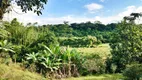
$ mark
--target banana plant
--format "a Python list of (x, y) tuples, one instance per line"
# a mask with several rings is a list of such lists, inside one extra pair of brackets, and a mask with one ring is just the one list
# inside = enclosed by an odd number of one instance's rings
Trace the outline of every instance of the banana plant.
[(3, 52), (11, 52), (15, 53), (16, 52), (12, 50), (12, 44), (8, 43), (8, 41), (6, 40), (2, 41), (0, 41), (0, 50)]
[(44, 72), (50, 71), (51, 72), (55, 72), (59, 70), (60, 70), (64, 73), (63, 74), (70, 76), (71, 76), (71, 67), (74, 65), (79, 65), (75, 63), (81, 62), (80, 56), (77, 56), (80, 54), (78, 53), (74, 50), (70, 50), (69, 47), (67, 49), (63, 50), (58, 46), (52, 46), (48, 47), (45, 45), (41, 44), (43, 47), (45, 49), (37, 53), (34, 53), (34, 52), (30, 54), (27, 54), (27, 60), (32, 61), (32, 62), (37, 64), (35, 64), (38, 70), (39, 68), (41, 72), (42, 71), (44, 70)]
[[(71, 50), (69, 48), (68, 46), (67, 48), (64, 52), (62, 56), (63, 62), (63, 66), (64, 64), (63, 69), (66, 69), (66, 67), (68, 67), (68, 72), (66, 73), (66, 70), (63, 71), (65, 75), (66, 74), (68, 74), (69, 78), (72, 74), (71, 71), (72, 71), (72, 67), (76, 66), (77, 69), (80, 69), (82, 64), (84, 61), (83, 57), (79, 54), (81, 53), (79, 53), (75, 50), (73, 50), (75, 49)], [(67, 65), (68, 66), (66, 66), (66, 65)]]
[(27, 54), (26, 53), (27, 57), (26, 58), (28, 62), (27, 66), (29, 67), (30, 71), (34, 72), (38, 70), (38, 67), (37, 67), (39, 63), (39, 56), (40, 58), (39, 53), (31, 52), (33, 53)]
[(55, 71), (53, 70), (57, 70), (61, 67), (58, 66), (62, 63), (60, 63), (60, 59), (55, 60), (57, 61), (51, 60), (48, 56), (47, 58), (43, 57), (41, 57), (42, 62), (41, 60), (40, 64), (43, 65), (46, 69), (50, 69), (51, 72)]
[(66, 52), (68, 59), (68, 74), (70, 78), (71, 74), (71, 63), (72, 65), (71, 58), (71, 50), (70, 52), (69, 47), (68, 45)]
[(32, 63), (38, 62), (39, 53), (32, 52), (31, 54), (27, 54), (26, 53), (27, 57), (26, 59), (30, 61), (32, 61)]
[(12, 44), (8, 43), (8, 41), (6, 40), (2, 41), (0, 41), (0, 57), (2, 58), (3, 62), (7, 64), (7, 65), (11, 62), (13, 55), (15, 52), (12, 48)]
[[(62, 52), (62, 55), (60, 55), (62, 59), (62, 69), (63, 69), (63, 74), (65, 75), (66, 73), (68, 76), (71, 76), (71, 65), (72, 65), (72, 61), (71, 61), (71, 51), (69, 50), (69, 47), (68, 47)], [(66, 69), (67, 69), (67, 70)], [(66, 71), (67, 71), (67, 72)]]
[(14, 53), (16, 52), (12, 49), (12, 44), (10, 42), (9, 44), (7, 40), (3, 40), (5, 41), (0, 41), (0, 57), (5, 58), (11, 58), (12, 60), (13, 54)]
[(42, 55), (39, 60), (40, 60), (40, 64), (44, 66), (46, 69), (50, 69), (51, 72), (55, 71), (53, 70), (58, 70), (60, 68), (61, 62), (62, 59), (59, 57), (60, 55), (59, 56), (60, 52), (60, 47), (58, 46), (52, 47), (54, 46), (50, 46), (50, 48), (45, 45), (42, 44), (42, 46), (46, 49), (42, 51), (41, 54)]

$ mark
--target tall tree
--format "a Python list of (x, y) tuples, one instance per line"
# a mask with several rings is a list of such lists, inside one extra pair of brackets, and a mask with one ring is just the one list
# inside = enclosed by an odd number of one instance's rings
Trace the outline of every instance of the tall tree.
[[(117, 72), (121, 72), (121, 70), (125, 69), (126, 65), (136, 61), (141, 62), (142, 58), (141, 59), (142, 53), (141, 54), (142, 50), (142, 30), (141, 25), (135, 24), (134, 20), (138, 17), (134, 17), (132, 18), (136, 18), (134, 19), (131, 18), (133, 17), (126, 17), (123, 18), (127, 20), (125, 20), (122, 22), (117, 26), (117, 30), (113, 35), (113, 40), (112, 40), (110, 45), (112, 49), (111, 53), (112, 55), (112, 63), (116, 65), (117, 65)], [(125, 21), (128, 20), (128, 22)]]
[(33, 12), (38, 14), (36, 15), (38, 15), (42, 14), (41, 10), (44, 9), (44, 4), (48, 3), (47, 2), (47, 0), (0, 0), (0, 19), (1, 21), (3, 19), (3, 15), (9, 11), (7, 10), (8, 8), (9, 7), (13, 4), (11, 3), (16, 3), (18, 7), (19, 6), (20, 6), (22, 10), (22, 12), (26, 12), (25, 13), (28, 11), (35, 11)]

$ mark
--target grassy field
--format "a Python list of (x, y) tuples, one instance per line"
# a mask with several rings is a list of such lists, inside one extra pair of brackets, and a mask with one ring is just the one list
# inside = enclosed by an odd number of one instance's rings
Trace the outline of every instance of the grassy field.
[(81, 77), (77, 78), (73, 78), (63, 79), (64, 80), (118, 80), (123, 79), (123, 76), (120, 74), (110, 74), (112, 75), (108, 74), (101, 74), (103, 75), (90, 76)]
[(88, 55), (95, 54), (99, 54), (101, 57), (106, 58), (106, 55), (107, 57), (110, 53), (111, 48), (110, 48), (109, 44), (103, 44), (99, 45), (97, 47), (93, 48), (72, 48), (70, 49), (75, 49), (81, 53), (83, 54), (81, 55), (87, 56)]

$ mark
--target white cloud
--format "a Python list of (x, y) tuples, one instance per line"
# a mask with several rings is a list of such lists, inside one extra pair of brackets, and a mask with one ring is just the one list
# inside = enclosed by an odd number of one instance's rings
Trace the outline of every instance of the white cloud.
[(96, 11), (102, 9), (104, 7), (102, 5), (95, 3), (90, 3), (92, 4), (88, 4), (84, 6), (85, 8), (92, 12), (92, 11)]
[[(17, 18), (20, 22), (27, 23), (32, 22), (30, 23), (38, 22), (40, 24), (59, 24), (64, 22), (65, 21), (69, 21), (71, 23), (75, 23), (73, 22), (79, 23), (89, 21), (93, 22), (97, 20), (103, 22), (101, 23), (106, 24), (114, 22), (120, 22), (123, 18), (124, 16), (128, 16), (133, 12), (138, 12), (142, 11), (142, 6), (138, 7), (134, 6), (129, 6), (124, 9), (126, 10), (115, 15), (109, 16), (105, 17), (107, 16), (97, 16), (90, 18), (83, 16), (85, 17), (79, 17), (78, 15), (74, 16), (76, 15), (68, 15), (60, 17), (42, 17), (38, 16), (35, 14), (32, 13), (34, 12), (29, 12), (24, 14), (22, 13), (23, 14), (18, 14), (14, 12), (8, 13), (10, 14), (5, 14), (4, 19), (4, 20), (8, 20), (9, 21), (13, 19), (13, 18)], [(16, 11), (20, 13), (21, 10), (16, 8)]]

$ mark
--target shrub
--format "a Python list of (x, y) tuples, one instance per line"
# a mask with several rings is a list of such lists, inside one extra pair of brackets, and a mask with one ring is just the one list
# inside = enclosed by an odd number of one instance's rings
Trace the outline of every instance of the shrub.
[(123, 74), (126, 78), (126, 80), (140, 80), (140, 79), (142, 76), (142, 64), (131, 64), (133, 65), (129, 65), (124, 71)]
[(86, 56), (86, 59), (84, 63), (83, 62), (83, 66), (85, 73), (84, 71), (83, 75), (86, 74), (84, 75), (89, 74), (100, 74), (105, 72), (105, 65), (103, 60), (100, 56), (96, 54), (92, 54), (91, 56)]

